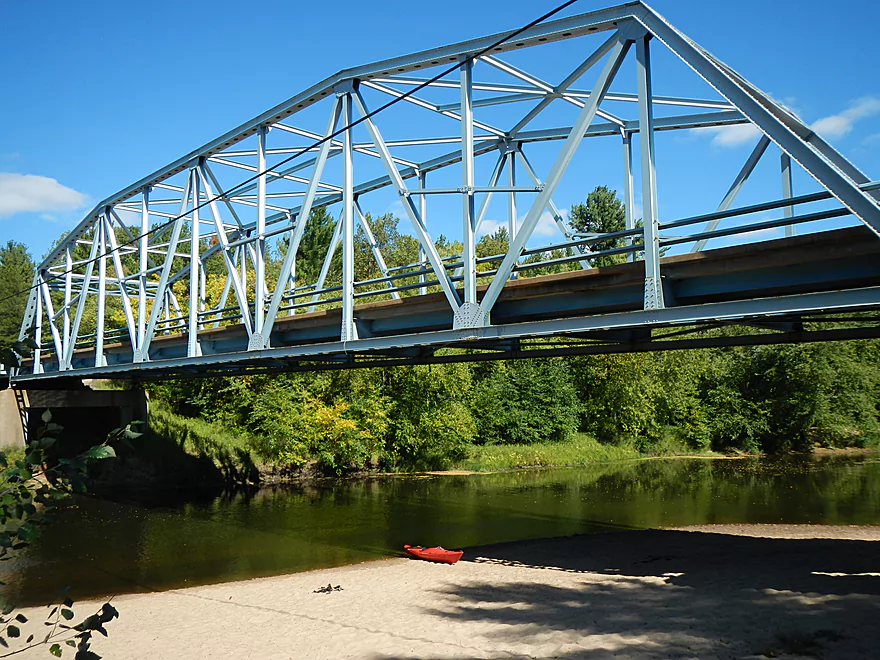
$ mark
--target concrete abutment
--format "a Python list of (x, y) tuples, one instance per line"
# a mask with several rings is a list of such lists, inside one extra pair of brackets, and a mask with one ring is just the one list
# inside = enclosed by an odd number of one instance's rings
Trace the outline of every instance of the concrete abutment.
[(64, 427), (59, 436), (71, 447), (85, 447), (102, 442), (112, 430), (137, 421), (146, 423), (148, 412), (148, 401), (146, 393), (141, 390), (109, 390), (97, 389), (87, 380), (80, 387), (60, 389), (18, 389), (12, 388), (0, 391), (0, 448), (25, 445), (27, 437), (33, 437), (42, 423), (42, 415), (47, 410), (51, 411), (52, 421)]

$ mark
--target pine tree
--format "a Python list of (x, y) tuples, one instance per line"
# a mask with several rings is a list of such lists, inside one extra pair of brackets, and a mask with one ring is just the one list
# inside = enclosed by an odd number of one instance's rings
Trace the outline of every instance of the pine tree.
[(5, 246), (0, 246), (0, 348), (9, 346), (18, 339), (18, 335), (28, 296), (27, 289), (31, 286), (34, 269), (34, 263), (25, 245), (9, 240)]
[[(625, 209), (623, 203), (617, 198), (616, 191), (612, 190), (605, 186), (598, 186), (588, 195), (585, 204), (573, 204), (569, 217), (571, 224), (577, 232), (603, 234), (623, 231), (625, 227)], [(624, 246), (624, 238), (616, 238), (587, 244), (594, 253)], [(623, 254), (617, 254), (598, 257), (591, 260), (595, 266), (605, 266), (624, 262), (625, 258)]]

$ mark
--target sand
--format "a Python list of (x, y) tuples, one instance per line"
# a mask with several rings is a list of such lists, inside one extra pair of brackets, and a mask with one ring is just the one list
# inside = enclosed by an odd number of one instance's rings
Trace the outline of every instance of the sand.
[[(109, 637), (97, 639), (92, 648), (106, 659), (219, 659), (223, 658), (304, 659), (333, 658), (443, 660), (457, 658), (782, 658), (815, 657), (829, 659), (880, 658), (880, 543), (880, 527), (837, 527), (776, 525), (736, 525), (623, 532), (522, 542), (468, 549), (463, 561), (451, 567), (401, 558), (270, 578), (113, 598), (122, 616), (108, 625)], [(48, 658), (45, 647), (15, 656), (21, 658)], [(343, 587), (339, 592), (313, 593), (327, 583)], [(88, 614), (95, 604), (77, 603), (77, 616)], [(46, 610), (36, 607), (24, 613), (40, 617)]]

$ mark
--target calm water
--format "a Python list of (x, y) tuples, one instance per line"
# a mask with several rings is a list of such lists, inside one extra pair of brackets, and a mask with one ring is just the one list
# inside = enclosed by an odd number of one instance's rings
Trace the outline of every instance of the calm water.
[(404, 543), (461, 547), (523, 539), (586, 533), (618, 527), (633, 528), (708, 523), (799, 523), (880, 525), (880, 456), (775, 461), (756, 459), (728, 460), (671, 460), (615, 464), (583, 469), (565, 469), (465, 476), (398, 477), (333, 482), (317, 487), (279, 487), (195, 502), (150, 505), (80, 498), (63, 507), (39, 541), (0, 568), (7, 598), (21, 604), (57, 601), (59, 589), (68, 584), (73, 598), (195, 585), (320, 568), (397, 555)]

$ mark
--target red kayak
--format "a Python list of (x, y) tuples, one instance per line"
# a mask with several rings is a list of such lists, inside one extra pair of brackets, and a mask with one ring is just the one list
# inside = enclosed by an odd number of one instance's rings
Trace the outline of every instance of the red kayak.
[(440, 563), (453, 564), (457, 562), (463, 555), (463, 551), (457, 551), (447, 550), (441, 547), (436, 547), (426, 548), (419, 546), (414, 547), (407, 544), (403, 546), (407, 553), (416, 558), (428, 561)]

